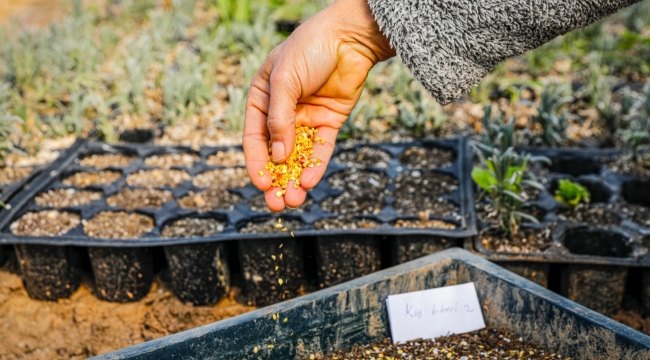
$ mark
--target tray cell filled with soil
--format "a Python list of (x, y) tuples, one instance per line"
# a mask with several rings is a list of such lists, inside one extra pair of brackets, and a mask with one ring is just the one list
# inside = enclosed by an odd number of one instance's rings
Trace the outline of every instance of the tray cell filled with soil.
[(491, 251), (502, 252), (525, 253), (541, 253), (555, 245), (552, 236), (552, 229), (548, 227), (521, 227), (517, 233), (510, 236), (504, 233), (499, 229), (487, 229), (480, 234), (481, 244), (487, 249)]
[(56, 188), (40, 194), (35, 198), (35, 202), (38, 206), (45, 207), (50, 207), (59, 209), (69, 207), (76, 207), (86, 205), (99, 200), (102, 198), (102, 193), (97, 191), (79, 190), (71, 188)]
[(29, 176), (33, 172), (33, 168), (29, 167), (2, 167), (0, 170), (0, 186), (6, 185), (20, 181)]
[(171, 201), (173, 201), (173, 195), (170, 191), (147, 188), (127, 188), (114, 195), (110, 196), (106, 200), (107, 205), (111, 207), (120, 208), (130, 210), (149, 208), (159, 208)]
[(213, 188), (225, 190), (228, 188), (240, 188), (245, 186), (250, 181), (245, 168), (228, 168), (224, 169), (216, 169), (207, 171), (194, 176), (193, 181), (194, 186), (201, 188)]
[(132, 186), (148, 188), (158, 188), (167, 187), (174, 188), (191, 179), (189, 174), (183, 170), (171, 170), (154, 169), (150, 170), (141, 170), (127, 176), (126, 181), (129, 186)]
[(386, 169), (393, 158), (386, 152), (380, 149), (372, 147), (363, 147), (356, 149), (343, 151), (333, 159), (338, 163), (347, 167), (366, 168), (373, 168)]
[(67, 177), (62, 180), (62, 184), (68, 186), (72, 186), (82, 188), (93, 186), (97, 186), (108, 185), (120, 179), (122, 175), (119, 171), (99, 171), (97, 172), (77, 172), (72, 175)]
[(117, 153), (112, 154), (95, 154), (82, 158), (79, 162), (80, 166), (91, 167), (98, 169), (117, 168), (125, 168), (138, 158), (134, 155), (124, 154)]
[[(173, 292), (180, 300), (196, 305), (215, 304), (229, 293), (230, 285), (230, 270), (228, 260), (228, 248), (226, 242), (210, 242), (208, 243), (185, 244), (165, 246), (164, 249), (170, 273)], [(217, 235), (225, 229), (227, 222), (220, 219), (208, 218), (193, 218), (189, 217), (176, 220), (164, 227), (161, 235), (165, 238), (199, 238)]]
[(324, 200), (321, 204), (321, 207), (324, 211), (338, 215), (366, 215), (379, 213), (385, 206), (384, 198), (388, 193), (388, 187), (390, 180), (388, 176), (382, 173), (351, 169), (333, 175), (327, 180), (333, 189), (345, 191), (344, 193), (338, 196)]
[(243, 226), (239, 228), (238, 232), (242, 234), (246, 234), (267, 233), (265, 234), (274, 233), (280, 234), (282, 233), (289, 234), (292, 232), (300, 230), (303, 226), (302, 222), (298, 219), (284, 218), (277, 218), (273, 217), (268, 219), (262, 218), (256, 219), (248, 222)]
[(187, 153), (173, 153), (169, 154), (158, 154), (150, 156), (145, 159), (145, 164), (152, 167), (160, 168), (164, 169), (179, 168), (190, 168), (199, 160), (199, 156), (195, 154)]
[(154, 222), (152, 218), (143, 214), (109, 211), (104, 211), (85, 221), (84, 226), (84, 232), (86, 236), (104, 239), (134, 239), (139, 238), (148, 233), (153, 229)]
[(317, 251), (317, 265), (318, 283), (321, 288), (328, 287), (366, 275), (381, 269), (381, 250), (380, 237), (369, 235), (358, 235), (354, 236), (346, 235), (341, 235), (337, 236), (319, 236), (316, 241)]
[(443, 197), (443, 195), (449, 195), (455, 192), (458, 188), (458, 180), (452, 176), (436, 172), (426, 172), (416, 170), (403, 173), (396, 178), (394, 196), (395, 194), (395, 202), (393, 206), (395, 210), (403, 214), (416, 216), (421, 212), (429, 212), (430, 216), (445, 217), (458, 217), (460, 208)]
[(394, 222), (390, 225), (396, 228), (413, 229), (426, 229), (430, 228), (447, 229), (455, 229), (458, 227), (454, 224), (443, 220), (433, 219), (426, 219), (426, 217), (423, 219), (399, 219)]
[(456, 153), (452, 150), (437, 148), (416, 147), (412, 147), (407, 149), (399, 156), (399, 160), (405, 167), (409, 168), (432, 169), (449, 167), (456, 159)]
[(381, 223), (370, 219), (341, 217), (336, 217), (334, 218), (329, 218), (316, 221), (313, 225), (314, 229), (319, 230), (346, 230), (369, 229), (375, 229), (381, 226)]
[(10, 229), (13, 234), (25, 236), (40, 237), (44, 236), (51, 237), (62, 235), (67, 233), (81, 224), (81, 216), (77, 214), (69, 212), (52, 210), (46, 210), (37, 212), (28, 212), (11, 224)]
[(178, 200), (178, 204), (181, 208), (194, 210), (202, 212), (204, 211), (219, 210), (232, 210), (236, 204), (240, 203), (242, 200), (240, 196), (236, 194), (223, 189), (218, 189), (214, 188), (199, 192), (192, 191)]
[(240, 167), (245, 165), (245, 159), (243, 151), (231, 150), (227, 150), (223, 151), (221, 150), (207, 157), (206, 164), (210, 166), (236, 167)]
[(620, 225), (623, 220), (623, 215), (613, 208), (606, 206), (596, 206), (588, 204), (580, 204), (572, 209), (563, 209), (559, 211), (557, 215), (559, 219), (576, 223), (581, 223), (593, 226), (615, 226)]

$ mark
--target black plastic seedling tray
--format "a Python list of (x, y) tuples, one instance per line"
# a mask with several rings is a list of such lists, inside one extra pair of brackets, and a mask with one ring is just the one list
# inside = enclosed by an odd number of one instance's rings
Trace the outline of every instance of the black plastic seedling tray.
[[(620, 309), (626, 287), (627, 274), (630, 267), (650, 268), (650, 228), (634, 223), (620, 208), (630, 204), (649, 206), (644, 197), (650, 189), (650, 185), (630, 176), (616, 174), (605, 164), (622, 152), (617, 150), (595, 150), (528, 148), (521, 151), (551, 159), (551, 167), (532, 166), (546, 187), (531, 204), (542, 215), (541, 224), (526, 227), (530, 229), (548, 229), (543, 231), (549, 231), (549, 246), (540, 252), (513, 252), (490, 250), (482, 243), (480, 234), (467, 241), (466, 246), (490, 260), (499, 262), (519, 273), (542, 284), (546, 284), (551, 264), (561, 264), (562, 294), (601, 313), (612, 314)], [(600, 207), (614, 219), (612, 223), (590, 224), (572, 221), (566, 215), (568, 210), (553, 198), (558, 180), (567, 178), (584, 185), (590, 192), (593, 198), (588, 208)], [(629, 192), (632, 185), (637, 187), (633, 194)]]
[[(264, 305), (277, 301), (278, 287), (258, 279), (277, 281), (276, 261), (270, 255), (284, 255), (280, 271), (293, 280), (281, 287), (285, 297), (295, 296), (303, 283), (304, 275), (303, 242), (314, 239), (317, 245), (318, 281), (322, 286), (329, 286), (387, 267), (381, 261), (392, 242), (402, 255), (395, 261), (402, 262), (437, 249), (458, 244), (463, 239), (476, 233), (472, 188), (469, 178), (471, 159), (466, 138), (391, 144), (360, 144), (345, 148), (337, 148), (325, 174), (325, 180), (309, 192), (307, 206), (284, 214), (272, 214), (257, 202), (262, 193), (250, 184), (217, 189), (238, 198), (230, 204), (209, 208), (202, 211), (180, 207), (179, 200), (190, 194), (200, 194), (211, 186), (193, 182), (201, 173), (234, 167), (210, 164), (209, 157), (219, 152), (242, 152), (240, 147), (204, 147), (197, 151), (186, 147), (161, 147), (150, 145), (109, 145), (93, 142), (74, 151), (59, 164), (58, 171), (41, 175), (35, 185), (16, 195), (12, 209), (0, 212), (0, 239), (3, 243), (39, 247), (87, 247), (94, 271), (98, 296), (109, 301), (129, 301), (143, 297), (150, 284), (153, 270), (147, 248), (164, 246), (172, 278), (172, 287), (181, 299), (199, 304), (215, 302), (228, 291), (230, 280), (227, 250), (213, 243), (236, 241), (242, 273), (251, 304)], [(175, 187), (156, 187), (172, 194), (173, 199), (158, 208), (139, 208), (132, 210), (109, 206), (106, 199), (125, 190), (139, 189), (126, 181), (130, 175), (157, 168), (146, 163), (148, 157), (181, 153), (194, 155), (197, 160), (189, 167), (170, 167), (187, 173), (190, 177)], [(153, 230), (136, 239), (108, 239), (89, 237), (84, 234), (85, 223), (104, 211), (123, 211), (147, 216), (153, 220)], [(10, 225), (26, 213), (54, 209), (77, 214), (83, 219), (79, 226), (60, 236), (20, 236), (11, 233)], [(93, 173), (100, 170), (81, 165), (80, 159), (100, 154), (127, 154), (135, 159), (124, 167), (109, 167), (101, 170), (120, 172), (119, 178), (110, 184), (80, 188), (63, 184), (63, 180), (79, 172)], [(57, 209), (38, 206), (34, 200), (39, 194), (56, 189), (91, 190), (101, 193), (101, 198), (88, 204)], [(183, 237), (163, 237), (164, 228), (181, 219), (213, 219), (223, 224), (223, 230), (207, 236), (185, 233)], [(240, 232), (252, 223), (275, 222), (281, 217), (288, 226), (287, 232)], [(376, 253), (362, 262), (339, 245), (358, 241)], [(413, 149), (425, 152), (430, 151), (449, 160), (438, 165), (414, 162)], [(375, 224), (368, 227), (334, 229), (317, 225), (329, 219)], [(345, 188), (351, 183), (363, 187), (378, 187), (368, 198), (355, 199), (355, 188)], [(447, 213), (435, 214), (436, 204), (429, 204), (424, 198), (446, 204)], [(350, 160), (356, 153), (375, 155), (378, 161)], [(418, 227), (414, 224), (424, 220), (442, 225), (438, 227)], [(336, 176), (353, 176), (356, 181), (333, 181)], [(67, 295), (68, 291), (57, 293), (49, 292), (52, 296), (40, 297), (53, 299)], [(431, 192), (424, 195), (408, 191), (421, 188)], [(56, 284), (67, 283), (74, 290), (76, 282), (69, 279)], [(40, 268), (24, 274), (45, 272), (47, 268)], [(329, 204), (331, 212), (324, 212), (324, 204)], [(277, 248), (260, 249), (271, 243)], [(331, 277), (332, 271), (340, 270), (339, 275)], [(201, 254), (202, 249), (209, 249), (209, 255)], [(21, 252), (28, 258), (31, 252)], [(268, 277), (274, 270), (276, 277)], [(243, 164), (233, 166), (243, 169)]]
[[(515, 334), (565, 358), (579, 359), (650, 359), (650, 337), (631, 329), (551, 292), (498, 266), (460, 249), (449, 249), (327, 289), (225, 320), (99, 356), (94, 358), (98, 360), (201, 359), (309, 359), (311, 355), (320, 355), (358, 345), (374, 343), (390, 335), (385, 302), (388, 295), (474, 282), (487, 326), (495, 328), (507, 328)], [(273, 319), (274, 314), (287, 321)]]

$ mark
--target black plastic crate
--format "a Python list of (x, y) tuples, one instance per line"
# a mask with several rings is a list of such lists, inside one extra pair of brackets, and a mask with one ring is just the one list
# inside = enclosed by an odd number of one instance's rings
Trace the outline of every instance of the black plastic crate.
[[(385, 302), (388, 295), (428, 289), (471, 282), (475, 283), (486, 324), (494, 328), (507, 328), (515, 334), (535, 343), (550, 351), (557, 351), (563, 358), (584, 359), (650, 359), (650, 337), (642, 334), (564, 298), (480, 258), (460, 249), (450, 249), (423, 258), (295, 299), (201, 327), (99, 356), (94, 359), (128, 359), (132, 360), (167, 359), (309, 359), (310, 355), (323, 354), (357, 345), (380, 341), (390, 335)], [(272, 319), (275, 314), (286, 321)]]
[[(135, 300), (145, 294), (151, 278), (151, 263), (146, 248), (163, 245), (170, 266), (173, 289), (179, 298), (199, 304), (216, 302), (229, 288), (227, 255), (212, 244), (227, 241), (245, 242), (237, 245), (241, 274), (252, 273), (265, 263), (265, 271), (276, 270), (269, 255), (284, 256), (288, 267), (274, 275), (285, 276), (282, 293), (285, 298), (295, 296), (305, 281), (302, 241), (316, 239), (316, 254), (325, 254), (327, 249), (334, 268), (344, 269), (343, 276), (329, 279), (323, 271), (319, 272), (321, 284), (328, 286), (389, 266), (379, 253), (385, 238), (404, 239), (416, 236), (423, 243), (440, 239), (461, 239), (476, 234), (472, 187), (469, 177), (471, 163), (466, 138), (391, 144), (360, 144), (345, 148), (337, 148), (326, 172), (325, 180), (309, 192), (308, 203), (300, 209), (290, 210), (285, 214), (273, 214), (264, 206), (262, 193), (249, 183), (242, 164), (232, 160), (241, 159), (241, 147), (206, 147), (196, 150), (185, 147), (160, 147), (148, 145), (111, 145), (92, 143), (73, 152), (60, 166), (59, 171), (41, 175), (37, 184), (16, 196), (11, 210), (0, 212), (0, 240), (7, 244), (27, 244), (46, 247), (88, 247), (97, 286), (104, 299), (115, 301)], [(135, 239), (110, 239), (86, 236), (83, 229), (94, 217), (103, 212), (121, 212), (141, 216), (153, 225), (150, 231)], [(62, 236), (24, 236), (11, 234), (11, 224), (27, 213), (50, 210), (73, 213), (80, 217), (81, 223)], [(56, 208), (36, 205), (35, 199), (40, 194), (68, 189), (94, 191), (101, 197), (87, 204)], [(160, 182), (151, 188), (167, 197), (160, 206), (110, 206), (112, 196), (141, 189), (139, 180)], [(358, 268), (345, 258), (351, 253), (333, 251), (335, 242), (361, 236), (378, 254)], [(277, 301), (273, 284), (262, 284), (244, 276), (244, 284), (249, 302), (260, 306)], [(65, 184), (66, 179), (78, 173), (96, 173), (101, 171), (115, 172), (113, 182), (101, 185)], [(93, 155), (123, 155), (131, 158), (122, 164), (112, 162), (100, 170), (85, 163)], [(256, 254), (258, 247), (269, 240), (285, 246), (274, 253), (271, 248)], [(257, 223), (269, 228), (282, 218), (286, 230), (259, 231)], [(165, 162), (161, 158), (174, 154), (186, 156), (189, 161)], [(196, 251), (198, 246), (211, 246), (209, 252), (218, 256), (203, 256)], [(179, 233), (165, 230), (186, 221)], [(177, 175), (176, 187), (162, 184)], [(222, 181), (227, 186), (213, 187), (211, 181)], [(362, 197), (354, 190), (371, 188)], [(241, 171), (234, 179), (225, 175), (230, 172)], [(137, 248), (130, 255), (120, 249)], [(116, 288), (116, 283), (129, 285)], [(318, 256), (321, 266), (325, 258)], [(155, 173), (159, 170), (175, 173)], [(428, 248), (419, 250), (424, 255)]]
[[(532, 232), (545, 231), (549, 233), (547, 248), (536, 252), (498, 251), (487, 247), (481, 240), (481, 233), (466, 243), (466, 247), (493, 261), (509, 266), (516, 272), (542, 284), (547, 282), (551, 266), (559, 267), (561, 276), (561, 293), (567, 297), (602, 313), (610, 315), (621, 309), (629, 267), (650, 267), (650, 227), (633, 222), (628, 209), (646, 209), (649, 217), (650, 211), (645, 202), (644, 185), (650, 190), (650, 183), (631, 176), (614, 173), (607, 165), (623, 153), (618, 150), (596, 150), (528, 148), (520, 150), (535, 156), (543, 156), (551, 160), (550, 166), (539, 163), (531, 165), (531, 169), (545, 185), (545, 189), (530, 204), (541, 221), (540, 225), (522, 226)], [(583, 207), (580, 216), (570, 212), (553, 198), (559, 179), (569, 179), (586, 187), (592, 195), (591, 203)], [(643, 299), (648, 305), (647, 309), (650, 313), (650, 300)]]

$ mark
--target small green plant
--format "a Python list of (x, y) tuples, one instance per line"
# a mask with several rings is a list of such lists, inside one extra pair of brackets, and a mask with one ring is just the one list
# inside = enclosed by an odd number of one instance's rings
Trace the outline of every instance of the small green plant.
[(201, 106), (205, 105), (212, 96), (213, 89), (207, 82), (204, 74), (209, 68), (206, 63), (201, 63), (199, 56), (185, 49), (178, 52), (176, 62), (172, 67), (167, 70), (162, 80), (164, 107), (163, 121), (169, 125), (175, 124), (178, 119), (186, 119), (191, 115), (197, 112)]
[(542, 185), (535, 181), (526, 171), (530, 156), (517, 154), (510, 148), (503, 152), (494, 149), (492, 155), (486, 160), (479, 151), (482, 165), (474, 167), (471, 175), (473, 180), (481, 190), (479, 201), (486, 197), (491, 211), (489, 217), (496, 218), (501, 229), (508, 235), (517, 233), (520, 222), (524, 219), (537, 223), (537, 219), (530, 215), (520, 211), (522, 205), (526, 203), (527, 197), (523, 187), (532, 187), (541, 189)]
[(397, 119), (403, 128), (410, 132), (411, 135), (417, 138), (425, 137), (428, 134), (435, 134), (448, 119), (444, 111), (444, 108), (431, 98), (429, 94), (422, 89), (421, 91), (415, 91), (410, 94), (412, 101), (401, 101), (398, 106), (398, 112)]
[(70, 93), (70, 103), (67, 107), (60, 103), (57, 104), (63, 115), (61, 122), (63, 129), (58, 131), (67, 134), (71, 134), (80, 135), (88, 123), (87, 114), (91, 109), (101, 101), (100, 97), (94, 94), (87, 94), (85, 90), (80, 89)]
[(566, 142), (565, 131), (568, 126), (571, 115), (562, 108), (573, 100), (572, 96), (567, 95), (568, 91), (567, 87), (554, 84), (550, 84), (546, 86), (541, 95), (540, 104), (537, 109), (538, 114), (533, 117), (533, 122), (541, 127), (543, 133), (542, 138), (545, 145), (553, 147), (561, 146)]
[(503, 117), (495, 118), (492, 117), (492, 106), (487, 104), (484, 108), (484, 115), (482, 119), (482, 133), (480, 142), (475, 142), (475, 146), (482, 152), (484, 157), (488, 157), (492, 155), (493, 149), (497, 149), (502, 152), (509, 148), (516, 148), (519, 144), (519, 140), (514, 117), (510, 117), (507, 121), (504, 122)]
[(580, 184), (574, 182), (569, 179), (560, 179), (558, 183), (558, 188), (554, 194), (554, 198), (559, 202), (571, 209), (575, 208), (578, 204), (582, 202), (589, 203), (591, 195), (587, 188)]
[(625, 127), (618, 131), (618, 135), (624, 147), (628, 148), (631, 152), (633, 161), (643, 164), (650, 164), (650, 155), (648, 153), (650, 142), (650, 80), (644, 88), (644, 97), (641, 101), (637, 101), (634, 105), (630, 106), (630, 110), (625, 118)]
[(17, 125), (24, 121), (20, 117), (9, 113), (10, 85), (7, 83), (0, 83), (0, 167), (4, 166), (4, 162), (7, 155), (12, 152), (17, 151), (10, 137), (17, 131)]
[(228, 94), (228, 99), (229, 103), (226, 108), (223, 118), (228, 120), (229, 130), (233, 132), (242, 132), (244, 125), (244, 118), (245, 112), (247, 91), (242, 88), (237, 88), (229, 84), (226, 89)]

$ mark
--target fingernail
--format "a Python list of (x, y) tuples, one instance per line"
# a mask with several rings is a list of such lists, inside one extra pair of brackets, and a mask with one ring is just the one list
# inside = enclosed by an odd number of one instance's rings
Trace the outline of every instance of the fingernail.
[(283, 143), (281, 142), (273, 142), (272, 145), (272, 157), (275, 162), (279, 162), (283, 160), (285, 156), (285, 148)]

